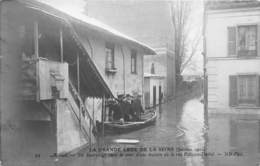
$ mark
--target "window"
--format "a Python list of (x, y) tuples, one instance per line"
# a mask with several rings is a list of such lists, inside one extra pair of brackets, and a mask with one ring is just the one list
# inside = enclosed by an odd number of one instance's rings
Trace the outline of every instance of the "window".
[(256, 103), (257, 95), (256, 91), (257, 89), (257, 81), (256, 76), (242, 75), (243, 76), (238, 76), (238, 102), (242, 104), (254, 104)]
[(21, 51), (23, 60), (28, 60), (32, 59), (35, 53), (34, 46), (34, 27), (32, 23), (28, 23), (24, 25), (21, 25), (19, 28), (19, 36), (21, 40), (22, 45), (21, 46)]
[(50, 22), (46, 20), (40, 20), (38, 24), (38, 30), (39, 52), (39, 56), (45, 58), (49, 60), (56, 61), (60, 61), (60, 39), (59, 32), (60, 28), (58, 24), (57, 26), (57, 23), (50, 21)]
[(257, 26), (255, 25), (251, 25), (249, 26), (239, 26), (238, 29), (238, 55), (241, 56), (256, 56), (257, 48)]
[(249, 105), (256, 105), (260, 106), (260, 85), (259, 76), (257, 75), (240, 75), (236, 76), (230, 76), (230, 104), (231, 106), (244, 105), (244, 104)]
[(132, 50), (131, 53), (131, 73), (132, 73), (136, 74), (137, 72), (137, 54), (135, 50)]
[(111, 69), (115, 69), (114, 56), (114, 46), (115, 48), (114, 44), (110, 43), (106, 43), (105, 53), (106, 55), (106, 68), (107, 70)]
[(228, 27), (228, 55), (230, 56), (234, 56), (236, 55), (241, 57), (242, 56), (246, 57), (251, 56), (256, 56), (257, 54), (257, 25), (242, 25), (244, 26), (232, 27)]
[(155, 74), (155, 68), (154, 63), (152, 63), (151, 68), (151, 74)]

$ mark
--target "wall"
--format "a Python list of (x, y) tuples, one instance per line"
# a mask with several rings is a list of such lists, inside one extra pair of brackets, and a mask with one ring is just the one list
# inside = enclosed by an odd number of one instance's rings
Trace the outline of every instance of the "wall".
[[(57, 153), (64, 153), (69, 152), (78, 148), (88, 143), (85, 136), (84, 137), (83, 133), (80, 128), (78, 119), (77, 118), (73, 112), (72, 108), (68, 107), (68, 104), (66, 104), (67, 100), (57, 100), (57, 149)], [(73, 111), (77, 111), (79, 110), (75, 110)]]
[(234, 112), (238, 113), (255, 113), (255, 111), (233, 109), (229, 107), (229, 75), (235, 75), (239, 73), (256, 73), (260, 74), (260, 57), (249, 59), (239, 59), (235, 57), (228, 57), (228, 38), (227, 27), (233, 26), (237, 26), (243, 24), (259, 24), (260, 20), (260, 13), (259, 9), (255, 9), (233, 9), (222, 11), (209, 11), (206, 24), (206, 54), (208, 58), (207, 68), (208, 74), (208, 104), (210, 112), (226, 112), (230, 113)]
[(248, 59), (244, 60), (240, 59), (230, 58), (231, 59), (209, 60), (207, 65), (208, 75), (208, 105), (211, 112), (240, 112), (243, 110), (231, 110), (229, 107), (229, 75), (235, 75), (239, 73), (248, 73), (259, 74), (260, 76), (260, 58), (254, 59)]
[(144, 56), (144, 73), (151, 73), (151, 67), (152, 63), (154, 64), (155, 68), (155, 74), (158, 75), (163, 76), (165, 77), (163, 81), (164, 91), (164, 96), (168, 98), (174, 97), (175, 89), (175, 72), (174, 57), (171, 52), (166, 53), (168, 52), (164, 53), (163, 53), (156, 55), (148, 55)]
[(159, 75), (166, 76), (167, 72), (166, 67), (168, 66), (165, 66), (166, 60), (166, 55), (164, 54), (160, 54), (158, 55), (148, 55), (144, 56), (144, 73), (151, 73), (151, 68), (152, 64), (154, 64), (155, 72), (155, 74)]
[[(53, 122), (49, 113), (41, 104), (34, 102), (28, 103), (26, 104), (22, 102), (20, 94), (21, 86), (20, 82), (21, 78), (21, 41), (19, 37), (19, 31), (18, 27), (29, 20), (33, 20), (26, 15), (27, 11), (25, 8), (18, 5), (16, 1), (7, 1), (1, 2), (0, 27), (1, 38), (0, 42), (0, 56), (2, 56), (1, 61), (1, 88), (0, 92), (1, 98), (1, 105), (0, 109), (1, 115), (1, 159), (4, 165), (9, 165), (13, 166), (17, 165), (21, 166), (40, 165), (53, 165), (53, 160), (48, 156), (56, 151), (55, 129), (53, 126)], [(41, 155), (40, 159), (33, 158), (36, 153)]]
[(159, 104), (159, 86), (161, 86), (162, 90), (162, 92), (165, 98), (165, 92), (164, 94), (165, 89), (164, 82), (164, 78), (162, 77), (163, 78), (159, 77), (147, 77), (144, 79), (148, 80), (144, 82), (146, 82), (146, 88), (148, 83), (148, 82), (149, 79), (149, 94), (150, 92), (149, 101), (149, 105), (146, 105), (146, 107), (150, 107), (153, 106), (153, 88), (155, 85), (156, 89), (156, 104)]
[(150, 78), (149, 77), (145, 77), (144, 80), (144, 95), (145, 107), (149, 107), (151, 103), (150, 100)]
[(240, 24), (259, 24), (260, 22), (260, 10), (249, 9), (246, 11), (240, 10), (228, 12), (225, 12), (221, 13), (216, 11), (214, 12), (209, 13), (206, 25), (206, 29), (207, 57), (226, 57), (228, 56), (227, 49), (228, 48), (227, 41), (227, 27), (232, 26), (236, 26)]
[[(115, 51), (114, 49), (115, 57), (115, 67), (117, 70), (115, 74), (106, 74), (105, 69), (106, 64), (105, 49), (105, 45), (106, 41), (113, 42), (113, 38), (109, 39), (104, 38), (85, 32), (84, 33), (81, 31), (79, 36), (80, 36), (83, 43), (89, 54), (93, 60), (97, 68), (104, 79), (115, 96), (119, 95), (124, 93), (124, 88), (126, 94), (131, 94), (135, 91), (142, 95), (143, 91), (142, 89), (143, 75), (143, 57), (142, 53), (137, 50), (137, 74), (131, 74), (131, 51), (132, 47), (122, 42), (120, 45), (115, 42)], [(124, 81), (124, 69), (125, 71), (125, 84)], [(125, 64), (123, 61), (124, 58)]]

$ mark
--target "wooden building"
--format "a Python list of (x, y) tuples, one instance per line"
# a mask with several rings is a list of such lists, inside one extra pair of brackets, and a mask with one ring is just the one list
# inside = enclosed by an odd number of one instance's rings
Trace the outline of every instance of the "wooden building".
[[(32, 156), (41, 157), (36, 161), (43, 161), (45, 165), (53, 165), (53, 158), (49, 155), (66, 153), (86, 145), (90, 145), (96, 141), (95, 132), (95, 120), (103, 121), (105, 113), (105, 99), (114, 97), (119, 86), (124, 93), (134, 91), (130, 86), (138, 87), (141, 94), (143, 85), (142, 66), (144, 53), (154, 54), (152, 49), (130, 38), (112, 30), (103, 27), (87, 18), (82, 18), (62, 12), (50, 6), (37, 1), (23, 0), (13, 0), (9, 1), (0, 1), (1, 21), (0, 33), (1, 41), (0, 50), (1, 72), (1, 160), (8, 165), (30, 165), (34, 163)], [(100, 112), (96, 112), (94, 105), (89, 109), (86, 103), (88, 99), (94, 100), (98, 99), (101, 104)], [(118, 85), (112, 84), (113, 79), (116, 83), (125, 80)], [(120, 49), (122, 54), (117, 54)]]

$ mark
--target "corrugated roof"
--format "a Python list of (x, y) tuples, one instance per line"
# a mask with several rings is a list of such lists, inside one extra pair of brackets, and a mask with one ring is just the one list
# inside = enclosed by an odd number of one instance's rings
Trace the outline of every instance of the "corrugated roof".
[(29, 4), (34, 5), (40, 9), (58, 16), (63, 18), (74, 23), (80, 23), (86, 27), (91, 29), (96, 30), (101, 33), (109, 35), (113, 37), (118, 38), (127, 42), (129, 42), (135, 46), (136, 47), (140, 49), (140, 48), (144, 50), (145, 54), (156, 54), (156, 53), (153, 48), (150, 47), (145, 44), (130, 37), (124, 34), (105, 24), (93, 18), (87, 16), (81, 13), (70, 12), (66, 11), (62, 11), (56, 6), (49, 4), (43, 2), (39, 0), (18, 0), (18, 1)]
[(143, 43), (132, 38), (118, 31), (103, 23), (93, 18), (87, 16), (83, 14), (75, 13), (70, 15), (77, 19), (79, 21), (86, 26), (91, 26), (94, 28), (96, 28), (104, 32), (104, 33), (108, 33), (116, 37), (120, 38), (138, 46), (138, 45), (144, 49), (145, 53), (148, 54), (156, 54), (155, 50), (152, 48)]
[(220, 10), (227, 9), (244, 8), (251, 8), (260, 7), (260, 2), (257, 0), (210, 0), (212, 1), (207, 1), (206, 6), (207, 10)]
[[(77, 43), (76, 45), (77, 45), (82, 52), (81, 56), (85, 57), (81, 59), (80, 64), (80, 71), (81, 89), (85, 92), (86, 95), (94, 97), (104, 97), (102, 96), (110, 97), (114, 97), (113, 94), (103, 78), (100, 74), (98, 70), (87, 52), (82, 44), (70, 22), (66, 21), (64, 22), (67, 26), (68, 24), (70, 34), (74, 40), (71, 40)], [(31, 3), (26, 0), (16, 0), (23, 3), (26, 2), (27, 6), (28, 4), (30, 5), (26, 7), (31, 7), (36, 10), (43, 13), (47, 12), (43, 10), (38, 10), (37, 6), (32, 5)], [(56, 13), (51, 13), (51, 17), (52, 16)], [(50, 14), (50, 11), (48, 11), (47, 14)], [(58, 18), (62, 19), (63, 18), (59, 16)]]

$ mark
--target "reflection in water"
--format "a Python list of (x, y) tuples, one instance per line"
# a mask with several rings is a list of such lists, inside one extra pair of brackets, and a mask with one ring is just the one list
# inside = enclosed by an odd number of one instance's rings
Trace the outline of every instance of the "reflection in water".
[[(239, 166), (252, 165), (256, 165), (260, 163), (260, 116), (256, 114), (248, 115), (230, 114), (226, 114), (210, 115), (209, 120), (209, 127), (208, 131), (204, 123), (204, 117), (203, 106), (198, 100), (194, 99), (186, 102), (183, 107), (183, 111), (179, 122), (177, 126), (177, 130), (178, 146), (188, 148), (193, 150), (198, 148), (203, 149), (208, 152), (214, 152), (219, 155), (211, 157), (199, 156), (188, 157), (184, 157), (182, 165), (187, 166), (205, 166), (234, 165)], [(242, 154), (241, 156), (237, 156), (238, 153)]]
[[(217, 163), (215, 159), (210, 157), (210, 165), (234, 165), (238, 166), (251, 165), (256, 165), (260, 162), (259, 149), (259, 141), (260, 135), (259, 130), (260, 128), (259, 115), (242, 115), (234, 114), (230, 115), (227, 114), (223, 115), (213, 115), (209, 118), (209, 122), (210, 128), (208, 132), (209, 138), (208, 147), (210, 151), (215, 151), (223, 154), (218, 157)], [(241, 153), (243, 155), (239, 156), (233, 155), (237, 153)], [(232, 155), (225, 155), (225, 153), (229, 153)]]
[(230, 118), (230, 135), (229, 139), (230, 149), (232, 151), (243, 151), (243, 152), (248, 154), (259, 153), (259, 120), (254, 118), (251, 118), (247, 116), (242, 116), (244, 117), (234, 117)]
[(158, 119), (161, 119), (162, 117), (162, 113), (163, 111), (161, 103), (158, 107)]
[(260, 120), (258, 120), (258, 153), (260, 153)]
[[(196, 156), (172, 157), (167, 159), (160, 157), (130, 157), (108, 158), (100, 158), (102, 157), (92, 158), (85, 157), (81, 158), (68, 158), (62, 161), (61, 165), (68, 166), (83, 166), (88, 165), (111, 166), (119, 165), (130, 166), (136, 165), (149, 166), (170, 166), (174, 165), (179, 166), (230, 166), (237, 165), (235, 166), (256, 165), (260, 160), (260, 120), (260, 116), (236, 115), (235, 114), (229, 115), (225, 114), (221, 115), (210, 115), (208, 120), (209, 124), (209, 128), (204, 125), (204, 117), (203, 104), (197, 99), (193, 99), (184, 103), (182, 107), (176, 107), (175, 102), (168, 103), (164, 105), (158, 110), (158, 118), (156, 124), (140, 130), (121, 135), (107, 136), (103, 139), (104, 143), (110, 146), (145, 147), (162, 146), (170, 146), (183, 148), (198, 149), (204, 150), (210, 152), (220, 153), (221, 155), (212, 157)], [(140, 140), (140, 143), (136, 145), (119, 145), (112, 142), (116, 139), (136, 139)], [(239, 157), (235, 156), (225, 156), (225, 152), (243, 152), (243, 156)], [(176, 111), (179, 113), (177, 117)], [(178, 120), (174, 118), (179, 117)], [(83, 150), (85, 153), (87, 150)]]
[(233, 138), (228, 140), (231, 140), (229, 141), (230, 147), (236, 147), (237, 145), (237, 126), (234, 120), (231, 119), (229, 122), (230, 124), (230, 138)]
[[(100, 142), (103, 142), (110, 147), (120, 146), (121, 147), (157, 147), (161, 146), (168, 147), (176, 147), (176, 139), (175, 135), (176, 123), (176, 107), (174, 102), (170, 102), (157, 108), (158, 118), (155, 125), (150, 126), (143, 129), (128, 133), (120, 135), (107, 136)], [(83, 166), (87, 165), (110, 166), (117, 166), (115, 165), (124, 166), (132, 166), (136, 165), (149, 166), (170, 166), (174, 165), (181, 166), (178, 162), (175, 157), (164, 158), (162, 157), (138, 157), (135, 156), (131, 157), (109, 157), (107, 158), (97, 157), (71, 158), (67, 158), (61, 161), (59, 165), (66, 166)], [(140, 141), (140, 144), (132, 145), (116, 144), (112, 141), (116, 139), (136, 139)], [(87, 152), (87, 148), (81, 152), (85, 153)]]
[[(182, 134), (177, 135), (180, 147), (190, 149), (194, 152), (196, 152), (199, 148), (201, 153), (205, 148), (206, 141), (205, 140), (205, 134), (206, 128), (204, 124), (204, 117), (203, 104), (198, 101), (200, 100), (194, 99), (185, 103), (183, 107), (183, 110), (180, 122), (177, 126), (178, 129)], [(202, 166), (205, 164), (203, 156), (186, 156), (188, 157), (184, 157), (184, 162), (183, 164), (187, 166)]]

